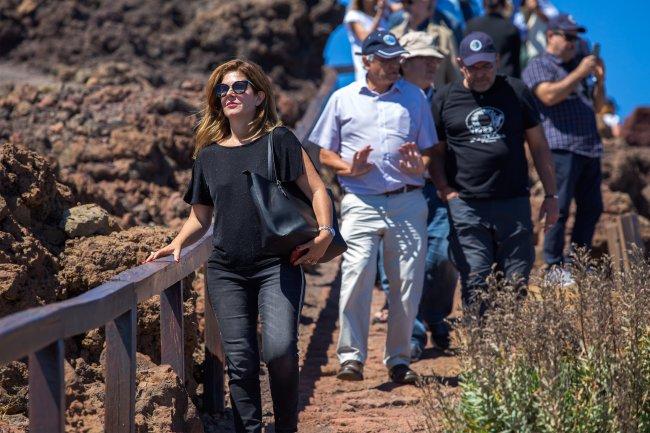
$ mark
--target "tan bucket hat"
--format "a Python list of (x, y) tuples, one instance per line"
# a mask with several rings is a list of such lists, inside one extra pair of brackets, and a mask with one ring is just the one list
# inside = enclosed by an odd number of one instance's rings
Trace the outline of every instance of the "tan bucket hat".
[(432, 57), (442, 59), (446, 56), (435, 47), (435, 38), (430, 34), (420, 31), (415, 32), (409, 32), (403, 35), (399, 40), (399, 44), (409, 52), (401, 56), (405, 59), (419, 56)]

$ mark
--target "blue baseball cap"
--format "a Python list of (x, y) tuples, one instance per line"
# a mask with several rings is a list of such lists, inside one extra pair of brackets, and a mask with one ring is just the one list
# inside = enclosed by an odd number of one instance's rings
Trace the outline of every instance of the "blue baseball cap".
[(461, 41), (459, 49), (459, 55), (465, 65), (470, 66), (480, 62), (496, 62), (497, 52), (494, 43), (490, 36), (482, 32), (471, 32)]
[(586, 32), (586, 28), (576, 23), (572, 16), (565, 13), (561, 13), (556, 16), (550, 19), (548, 23), (548, 30), (555, 31), (573, 31), (578, 33), (582, 33)]
[(401, 56), (401, 55), (409, 53), (399, 43), (394, 34), (386, 31), (381, 31), (377, 30), (369, 34), (363, 42), (360, 55), (376, 55), (380, 57), (389, 59)]

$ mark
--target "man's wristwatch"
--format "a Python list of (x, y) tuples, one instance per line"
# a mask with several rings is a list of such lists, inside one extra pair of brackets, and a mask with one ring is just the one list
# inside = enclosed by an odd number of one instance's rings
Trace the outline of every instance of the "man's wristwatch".
[(552, 198), (557, 199), (558, 199), (558, 195), (556, 194), (547, 194), (543, 197), (546, 199)]
[(328, 231), (332, 238), (334, 237), (336, 233), (335, 229), (331, 226), (320, 226), (319, 228), (318, 226), (318, 231)]

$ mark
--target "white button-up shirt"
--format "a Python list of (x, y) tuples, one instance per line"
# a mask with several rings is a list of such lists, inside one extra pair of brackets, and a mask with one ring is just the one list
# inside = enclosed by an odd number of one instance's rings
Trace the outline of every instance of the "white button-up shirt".
[(322, 114), (309, 137), (309, 141), (325, 149), (338, 153), (343, 160), (351, 164), (354, 153), (369, 144), (373, 149), (367, 161), (374, 165), (369, 172), (358, 177), (339, 176), (339, 182), (346, 191), (355, 194), (378, 194), (393, 191), (406, 185), (424, 186), (424, 177), (411, 175), (400, 170), (399, 162), (402, 158), (399, 147), (407, 142), (414, 142), (420, 150), (430, 148), (438, 142), (430, 106), (421, 89), (401, 78), (389, 90), (381, 94), (371, 91), (366, 85), (356, 82), (338, 90), (331, 96)]

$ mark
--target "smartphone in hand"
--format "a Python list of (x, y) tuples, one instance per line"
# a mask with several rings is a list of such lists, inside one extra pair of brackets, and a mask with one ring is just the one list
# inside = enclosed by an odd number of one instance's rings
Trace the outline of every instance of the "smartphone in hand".
[(295, 249), (291, 252), (289, 260), (291, 264), (295, 266), (295, 263), (297, 260), (308, 252), (308, 249), (299, 250)]
[(593, 46), (592, 53), (596, 58), (600, 58), (600, 51), (601, 47), (600, 43), (596, 42)]

